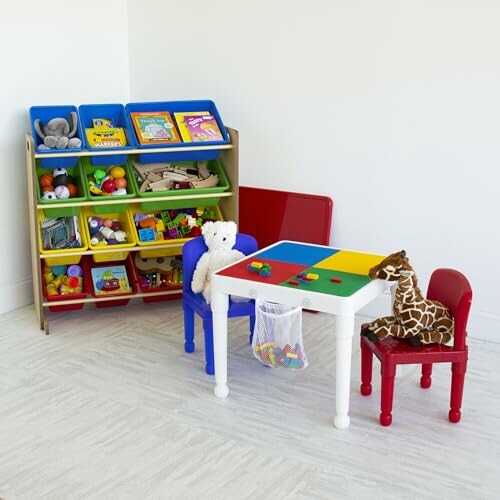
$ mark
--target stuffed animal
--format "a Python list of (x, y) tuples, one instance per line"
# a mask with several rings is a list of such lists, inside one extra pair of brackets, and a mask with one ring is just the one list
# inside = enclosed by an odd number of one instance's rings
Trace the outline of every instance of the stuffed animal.
[(50, 120), (43, 126), (40, 119), (36, 119), (34, 122), (35, 131), (43, 142), (38, 147), (39, 150), (57, 149), (76, 149), (81, 147), (82, 141), (77, 137), (73, 137), (76, 135), (78, 127), (78, 120), (76, 112), (72, 111), (69, 116), (70, 121), (67, 120), (61, 117), (57, 117)]
[(236, 242), (237, 227), (235, 222), (231, 221), (207, 221), (202, 228), (202, 235), (208, 250), (201, 256), (196, 265), (191, 284), (191, 288), (194, 293), (202, 293), (207, 303), (211, 302), (211, 277), (214, 272), (225, 266), (233, 263), (245, 256), (242, 252), (233, 248)]
[(393, 305), (393, 316), (383, 317), (371, 322), (362, 330), (361, 334), (366, 336), (373, 342), (377, 342), (391, 336), (407, 340), (414, 345), (437, 343), (446, 345), (454, 336), (454, 320), (449, 311), (444, 305), (436, 301), (425, 299), (417, 285), (417, 278), (414, 271), (404, 250), (389, 255), (380, 263), (369, 270), (370, 279), (380, 279), (388, 281), (397, 281)]

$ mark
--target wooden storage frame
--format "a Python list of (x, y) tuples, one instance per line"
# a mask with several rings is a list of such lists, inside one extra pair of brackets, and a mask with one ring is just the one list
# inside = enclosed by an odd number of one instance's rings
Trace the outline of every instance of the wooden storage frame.
[[(106, 151), (90, 151), (86, 150), (76, 153), (57, 152), (40, 154), (36, 153), (33, 137), (27, 133), (26, 138), (26, 157), (28, 190), (30, 239), (33, 285), (34, 303), (40, 328), (49, 334), (49, 323), (45, 310), (50, 306), (116, 300), (118, 297), (89, 297), (82, 299), (51, 301), (46, 301), (43, 295), (40, 260), (47, 257), (40, 252), (40, 247), (38, 235), (38, 211), (47, 208), (47, 204), (38, 204), (36, 192), (36, 185), (38, 181), (36, 173), (36, 159), (70, 156), (96, 156), (117, 154), (116, 150)], [(238, 193), (239, 185), (238, 172), (239, 168), (238, 161), (239, 156), (238, 149), (239, 139), (237, 130), (226, 127), (230, 137), (230, 143), (221, 145), (182, 147), (171, 147), (127, 150), (127, 154), (131, 155), (166, 152), (181, 152), (207, 150), (221, 150), (219, 158), (228, 176), (231, 187), (230, 191), (198, 195), (194, 194), (178, 195), (175, 200), (183, 199), (194, 202), (201, 198), (220, 198), (219, 206), (225, 220), (233, 220), (238, 223)], [(109, 205), (111, 210), (114, 204), (126, 204), (144, 203), (145, 199), (139, 196), (129, 199), (104, 200), (58, 203), (57, 208), (83, 206)], [(57, 257), (81, 255), (91, 255), (95, 253), (116, 252), (116, 248), (101, 250), (89, 250), (78, 252), (52, 254), (48, 257)], [(182, 293), (181, 288), (172, 290), (144, 293), (137, 293), (129, 298), (133, 299), (163, 295), (170, 295)], [(155, 245), (155, 250), (163, 248), (169, 249), (178, 247), (181, 254), (183, 244), (166, 243)], [(172, 201), (172, 196), (154, 197), (154, 201)], [(144, 250), (144, 246), (137, 246), (126, 249), (131, 252)]]

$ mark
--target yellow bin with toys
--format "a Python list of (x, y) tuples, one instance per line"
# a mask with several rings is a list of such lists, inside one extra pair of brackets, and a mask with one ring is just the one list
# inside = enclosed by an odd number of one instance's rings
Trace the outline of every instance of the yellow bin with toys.
[[(146, 212), (138, 209), (130, 212), (136, 243), (144, 249), (139, 252), (142, 258), (147, 258), (176, 255), (183, 252), (179, 249), (185, 243), (194, 237), (201, 235), (201, 227), (207, 220), (223, 220), (222, 214), (218, 206), (212, 207), (201, 207), (195, 208), (154, 210)], [(164, 248), (157, 248), (160, 244)]]
[(135, 232), (133, 226), (128, 210), (124, 212), (109, 212), (105, 214), (96, 214), (92, 208), (86, 207), (82, 212), (84, 215), (84, 230), (88, 243), (88, 249), (97, 252), (92, 255), (94, 262), (100, 262), (119, 261), (126, 260), (130, 250), (129, 249), (136, 246)]

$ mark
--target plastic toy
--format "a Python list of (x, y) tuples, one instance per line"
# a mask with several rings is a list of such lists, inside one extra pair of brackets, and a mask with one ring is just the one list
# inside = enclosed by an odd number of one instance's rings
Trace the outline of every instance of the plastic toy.
[(140, 242), (180, 239), (196, 237), (201, 235), (201, 226), (208, 221), (214, 221), (216, 217), (212, 209), (208, 208), (188, 208), (186, 209), (175, 209), (165, 210), (148, 213), (138, 213), (134, 215), (134, 221)]
[(319, 275), (314, 273), (310, 273), (302, 272), (297, 275), (297, 278), (299, 282), (304, 284), (308, 284), (315, 280), (319, 279)]
[(94, 246), (113, 245), (123, 243), (127, 243), (127, 236), (126, 232), (122, 230), (120, 221), (109, 218), (102, 218), (91, 216), (87, 221), (90, 235), (91, 235), (90, 243)]
[(107, 171), (101, 169), (97, 169), (87, 176), (89, 190), (92, 195), (127, 195), (127, 187), (128, 183), (126, 177), (126, 172), (123, 167), (115, 165), (110, 167)]
[(341, 283), (342, 281), (342, 279), (337, 277), (332, 277), (330, 280), (331, 282), (336, 283)]
[[(62, 265), (60, 266), (45, 266), (43, 276), (44, 274), (44, 282), (47, 296), (64, 295), (78, 294), (82, 292), (83, 280), (80, 266), (68, 266)], [(79, 271), (77, 275), (77, 267)]]
[(81, 147), (81, 140), (77, 137), (78, 119), (76, 112), (72, 111), (69, 116), (69, 121), (65, 118), (61, 117), (57, 117), (50, 120), (43, 126), (40, 119), (36, 119), (34, 122), (35, 131), (43, 142), (43, 144), (39, 145), (38, 149), (42, 150), (55, 149), (76, 149)]
[(439, 302), (424, 298), (417, 284), (417, 278), (415, 272), (411, 266), (405, 251), (401, 250), (390, 255), (377, 265), (369, 269), (369, 278), (374, 279), (380, 279), (388, 281), (398, 281), (393, 304), (393, 316), (379, 318), (366, 325), (362, 331), (362, 335), (366, 336), (373, 342), (377, 342), (391, 336), (401, 339), (407, 339), (412, 344), (416, 345), (437, 343), (446, 345), (454, 336), (454, 320), (447, 307)]
[(70, 176), (65, 168), (56, 168), (50, 173), (44, 173), (39, 178), (39, 183), (42, 194), (42, 199), (46, 201), (57, 199), (64, 199), (74, 197), (79, 193), (71, 175)]
[(178, 287), (183, 284), (182, 261), (182, 256), (166, 257), (141, 258), (137, 253), (134, 260), (139, 276), (139, 284), (142, 290), (151, 290), (168, 287)]
[(256, 261), (253, 261), (253, 262), (247, 265), (248, 270), (261, 276), (267, 277), (271, 275), (271, 267), (268, 263), (264, 263)]
[(219, 221), (215, 222), (206, 222), (202, 228), (202, 234), (208, 250), (202, 254), (196, 265), (191, 283), (191, 288), (194, 293), (202, 293), (205, 300), (209, 305), (211, 299), (211, 277), (212, 273), (225, 266), (231, 264), (244, 257), (242, 252), (233, 248), (236, 242), (237, 227), (235, 222), (231, 221)]
[(274, 342), (269, 341), (255, 346), (255, 352), (262, 362), (268, 366), (275, 367), (282, 367), (292, 369), (300, 369), (304, 368), (305, 355), (299, 343), (294, 346), (287, 344), (282, 348)]

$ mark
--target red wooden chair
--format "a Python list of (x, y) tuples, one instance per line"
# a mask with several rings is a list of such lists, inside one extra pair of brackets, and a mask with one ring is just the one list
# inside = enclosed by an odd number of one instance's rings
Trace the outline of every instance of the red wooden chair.
[(468, 357), (468, 348), (466, 342), (466, 329), (472, 298), (472, 289), (466, 277), (458, 271), (451, 269), (436, 269), (431, 276), (427, 292), (427, 299), (436, 300), (448, 307), (455, 321), (455, 328), (453, 345), (431, 344), (419, 346), (414, 346), (390, 337), (376, 343), (371, 342), (366, 336), (361, 336), (361, 383), (360, 390), (362, 395), (367, 396), (372, 393), (372, 369), (373, 353), (381, 361), (381, 404), (380, 423), (384, 426), (390, 425), (392, 421), (392, 412), (395, 374), (397, 364), (422, 364), (420, 385), (423, 389), (431, 387), (432, 364), (447, 362), (452, 363), (451, 395), (450, 400), (449, 421), (455, 423), (460, 422), (463, 389)]

